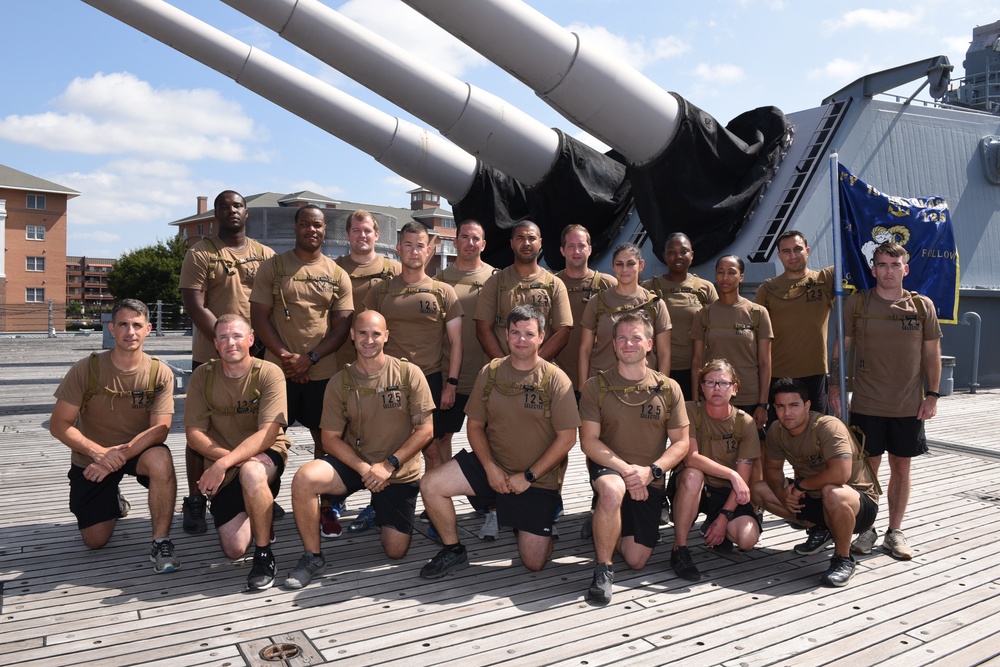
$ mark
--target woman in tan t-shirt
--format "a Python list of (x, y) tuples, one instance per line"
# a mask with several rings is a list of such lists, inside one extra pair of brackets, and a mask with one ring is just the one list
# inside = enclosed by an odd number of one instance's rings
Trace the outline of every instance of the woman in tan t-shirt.
[(650, 366), (662, 373), (669, 374), (670, 366), (670, 322), (665, 303), (639, 284), (644, 263), (640, 249), (633, 243), (623, 243), (615, 249), (613, 257), (613, 270), (618, 284), (593, 296), (586, 306), (580, 325), (581, 331), (578, 372), (579, 392), (590, 377), (596, 376), (597, 372), (610, 369), (617, 364), (613, 349), (612, 334), (614, 320), (620, 313), (644, 310), (654, 326), (654, 344), (652, 355), (646, 358)]

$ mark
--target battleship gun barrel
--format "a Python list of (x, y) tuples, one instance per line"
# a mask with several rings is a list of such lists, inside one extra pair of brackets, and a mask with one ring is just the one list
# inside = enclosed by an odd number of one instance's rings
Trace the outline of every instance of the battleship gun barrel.
[(632, 164), (641, 165), (652, 161), (664, 151), (675, 135), (680, 119), (678, 102), (674, 97), (629, 65), (607, 57), (600, 50), (519, 0), (402, 0), (526, 84), (559, 113), (617, 150)]
[(453, 200), (460, 200), (467, 194), (479, 170), (477, 158), (435, 133), (380, 111), (262, 51), (244, 43), (160, 0), (84, 0), (88, 4), (225, 75), (241, 85), (366, 153), (396, 173)]
[(222, 0), (227, 4), (277, 33), (282, 37), (434, 127), (459, 146), (527, 186), (538, 184), (551, 168), (560, 150), (560, 139), (556, 132), (509, 103), (490, 93), (451, 76), (316, 0)]

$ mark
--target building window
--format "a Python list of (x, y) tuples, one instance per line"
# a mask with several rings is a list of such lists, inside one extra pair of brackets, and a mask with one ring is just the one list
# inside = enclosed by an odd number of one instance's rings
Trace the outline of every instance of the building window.
[(45, 241), (45, 227), (38, 225), (26, 225), (26, 240), (34, 240)]
[(43, 303), (45, 300), (45, 292), (44, 288), (26, 288), (26, 295), (25, 299), (26, 303)]
[(454, 219), (445, 218), (440, 220), (440, 227), (443, 228), (452, 229), (456, 227)]
[(42, 195), (27, 194), (27, 198), (26, 209), (45, 210), (46, 202), (46, 197)]
[(197, 228), (197, 232), (199, 236), (203, 236), (204, 234), (204, 225), (202, 224), (198, 224)]
[(45, 271), (45, 257), (32, 257), (30, 256), (26, 258), (26, 271), (33, 272), (41, 272)]

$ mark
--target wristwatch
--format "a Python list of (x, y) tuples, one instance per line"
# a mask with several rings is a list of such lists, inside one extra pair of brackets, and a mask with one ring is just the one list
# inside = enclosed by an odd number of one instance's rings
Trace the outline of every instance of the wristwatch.
[(320, 360), (320, 356), (314, 351), (310, 351), (307, 355), (313, 365), (317, 364)]
[(719, 511), (719, 515), (726, 517), (727, 520), (730, 521), (734, 520), (735, 516), (735, 511), (723, 509)]
[(447, 379), (447, 383), (454, 386), (457, 386), (459, 382), (459, 379), (455, 377), (448, 377)]
[(803, 488), (800, 484), (801, 479), (797, 478), (793, 480), (793, 484), (795, 488), (799, 491), (804, 492), (808, 491), (807, 490)]
[(524, 479), (531, 484), (535, 483), (537, 479), (536, 475), (529, 469), (524, 472)]
[(664, 474), (663, 470), (655, 463), (649, 466), (652, 472), (652, 476), (654, 480), (658, 480), (663, 478)]
[(387, 458), (387, 462), (392, 466), (395, 471), (398, 471), (400, 467), (400, 461), (395, 455), (391, 455)]

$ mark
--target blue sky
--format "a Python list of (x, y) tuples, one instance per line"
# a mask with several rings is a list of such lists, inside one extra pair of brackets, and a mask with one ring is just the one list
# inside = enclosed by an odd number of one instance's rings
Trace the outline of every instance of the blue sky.
[[(6, 85), (0, 101), (0, 163), (81, 191), (69, 208), (68, 253), (112, 257), (172, 234), (167, 222), (194, 213), (197, 197), (230, 188), (249, 194), (265, 191), (290, 192), (308, 189), (342, 200), (400, 206), (409, 205), (406, 191), (415, 187), (351, 146), (255, 95), (227, 78), (77, 0), (5, 1), (0, 56)], [(769, 104), (790, 112), (819, 105), (823, 98), (864, 74), (937, 55), (948, 55), (959, 78), (973, 27), (1000, 19), (996, 4), (978, 0), (920, 0), (876, 3), (707, 0), (698, 3), (657, 0), (529, 0), (531, 6), (636, 67), (664, 89), (677, 92), (724, 123), (744, 111)], [(557, 114), (520, 83), (396, 0), (326, 0), (326, 4), (454, 75), (498, 95), (546, 124), (587, 140), (584, 133)], [(425, 125), (217, 0), (174, 0), (170, 3), (386, 112)]]

